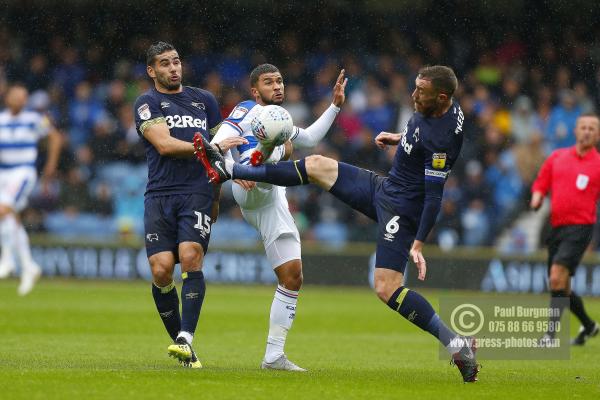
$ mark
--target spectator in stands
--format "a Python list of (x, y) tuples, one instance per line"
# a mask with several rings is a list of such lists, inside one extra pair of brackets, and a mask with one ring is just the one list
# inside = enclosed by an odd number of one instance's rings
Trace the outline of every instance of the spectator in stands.
[(467, 246), (480, 246), (487, 244), (488, 236), (490, 232), (490, 222), (485, 211), (485, 204), (479, 199), (474, 199), (469, 204), (462, 214), (461, 217), (461, 222), (463, 233), (463, 244)]
[(48, 86), (50, 82), (48, 67), (48, 61), (47, 56), (41, 53), (34, 54), (29, 61), (28, 71), (25, 77), (24, 81), (27, 87), (32, 93), (38, 90), (45, 90)]
[(79, 61), (79, 55), (77, 50), (72, 47), (63, 48), (61, 43), (60, 48), (56, 50), (60, 52), (57, 56), (60, 62), (54, 69), (52, 76), (52, 81), (62, 89), (68, 99), (71, 99), (75, 94), (76, 87), (85, 79), (86, 73), (84, 68)]
[(543, 128), (541, 119), (535, 112), (533, 108), (533, 103), (530, 98), (524, 95), (522, 95), (517, 98), (511, 111), (511, 126), (512, 138), (516, 144), (529, 143), (532, 136), (542, 133)]
[(69, 134), (69, 143), (72, 149), (77, 150), (89, 140), (94, 126), (97, 121), (106, 116), (105, 111), (100, 102), (93, 98), (93, 89), (89, 82), (83, 81), (76, 85), (74, 98), (69, 105), (69, 114), (68, 116), (70, 125)]
[(526, 142), (520, 143), (512, 147), (512, 149), (517, 170), (525, 187), (529, 187), (533, 182), (538, 171), (544, 160), (546, 155), (544, 149), (543, 137), (540, 132), (536, 132), (529, 137)]
[(105, 164), (115, 159), (116, 155), (117, 138), (115, 133), (116, 129), (116, 123), (107, 116), (104, 116), (99, 118), (94, 122), (93, 133), (87, 144), (93, 155), (94, 162), (98, 164)]
[(367, 106), (360, 116), (362, 121), (372, 132), (377, 133), (383, 131), (389, 131), (393, 126), (394, 110), (388, 102), (386, 92), (374, 80), (370, 80), (367, 86)]
[(93, 201), (91, 197), (87, 183), (83, 179), (81, 171), (79, 167), (75, 166), (70, 169), (67, 173), (66, 179), (61, 186), (59, 197), (59, 202), (65, 213), (70, 214), (77, 214), (81, 212), (86, 212), (91, 210), (93, 205)]
[(303, 127), (308, 125), (311, 121), (311, 112), (309, 107), (303, 99), (302, 88), (298, 85), (294, 84), (290, 84), (285, 86), (286, 99), (284, 104), (282, 105), (291, 115), (295, 125)]
[(98, 184), (94, 193), (93, 206), (93, 211), (101, 216), (106, 217), (111, 217), (114, 212), (112, 193), (110, 188), (108, 184), (103, 182), (103, 183)]
[(457, 201), (446, 199), (442, 204), (440, 214), (436, 223), (434, 235), (436, 239), (435, 242), (443, 248), (446, 249), (451, 249), (458, 245), (461, 241), (463, 227)]
[(566, 89), (559, 93), (559, 97), (560, 103), (553, 108), (550, 114), (545, 134), (548, 147), (548, 151), (552, 151), (558, 148), (562, 148), (571, 146), (575, 144), (574, 130), (576, 120), (581, 112), (576, 100), (575, 94), (572, 90)]

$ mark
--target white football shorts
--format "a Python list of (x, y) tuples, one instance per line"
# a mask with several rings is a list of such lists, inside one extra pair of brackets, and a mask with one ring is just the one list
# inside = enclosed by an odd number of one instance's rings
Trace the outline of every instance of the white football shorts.
[(18, 212), (22, 211), (28, 204), (28, 199), (35, 186), (37, 179), (36, 169), (29, 166), (12, 168), (0, 169), (0, 204), (7, 206)]
[(268, 184), (258, 183), (254, 189), (248, 192), (243, 189), (238, 185), (234, 183), (232, 187), (234, 198), (241, 208), (242, 214), (247, 222), (258, 230), (262, 238), (268, 260), (274, 269), (286, 262), (296, 259), (301, 259), (300, 235), (290, 212), (285, 193), (285, 188)]

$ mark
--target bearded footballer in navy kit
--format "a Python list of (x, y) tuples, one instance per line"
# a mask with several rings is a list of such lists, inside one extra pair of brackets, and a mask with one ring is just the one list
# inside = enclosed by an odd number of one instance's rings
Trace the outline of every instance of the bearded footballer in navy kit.
[[(390, 145), (399, 145), (388, 177), (381, 177), (370, 171), (318, 155), (312, 155), (301, 160), (287, 161), (255, 167), (237, 164), (223, 158), (207, 141), (200, 138), (195, 142), (198, 157), (208, 171), (221, 182), (227, 179), (242, 179), (288, 186), (312, 183), (318, 185), (349, 205), (377, 222), (379, 226), (376, 253), (375, 290), (381, 300), (409, 321), (435, 336), (449, 351), (465, 382), (475, 382), (480, 368), (475, 360), (475, 339), (461, 337), (447, 327), (427, 300), (415, 291), (404, 287), (404, 273), (409, 257), (415, 262), (420, 280), (425, 279), (426, 264), (422, 251), (423, 244), (435, 222), (441, 206), (443, 188), (447, 177), (460, 152), (463, 139), (462, 128), (464, 117), (459, 105), (452, 98), (458, 84), (453, 69), (443, 66), (430, 66), (420, 70), (415, 82), (416, 87), (412, 95), (416, 111), (403, 132), (398, 134), (382, 132), (374, 139), (380, 149)], [(226, 166), (226, 171), (213, 167), (220, 161)]]
[[(201, 364), (191, 346), (206, 289), (202, 268), (202, 262), (208, 246), (211, 228), (218, 214), (219, 188), (209, 184), (205, 172), (194, 158), (193, 136), (197, 131), (207, 138), (216, 131), (222, 120), (216, 98), (208, 91), (182, 85), (182, 67), (179, 55), (173, 46), (164, 42), (158, 42), (147, 49), (147, 72), (154, 82), (154, 87), (139, 97), (134, 104), (137, 131), (143, 139), (149, 170), (144, 206), (145, 243), (153, 278), (152, 293), (158, 311), (168, 333), (175, 343), (168, 347), (169, 354), (177, 359), (186, 367), (201, 368)], [(182, 310), (179, 312), (179, 298), (173, 280), (174, 266), (178, 261), (181, 265), (183, 279), (181, 298)], [(245, 143), (241, 138), (234, 138), (220, 144), (227, 148)]]

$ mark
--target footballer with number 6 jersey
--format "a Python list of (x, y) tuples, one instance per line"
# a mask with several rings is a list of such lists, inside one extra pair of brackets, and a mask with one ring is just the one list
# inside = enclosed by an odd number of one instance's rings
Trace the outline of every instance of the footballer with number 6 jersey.
[[(230, 179), (245, 179), (285, 186), (313, 183), (318, 185), (349, 205), (377, 222), (379, 226), (376, 251), (375, 290), (378, 297), (392, 309), (414, 324), (436, 337), (449, 351), (465, 382), (476, 382), (479, 367), (475, 359), (475, 339), (461, 337), (447, 327), (427, 300), (417, 292), (404, 287), (404, 273), (409, 256), (417, 266), (419, 280), (425, 279), (426, 264), (422, 251), (423, 244), (434, 224), (441, 206), (443, 188), (447, 177), (460, 152), (463, 139), (463, 114), (459, 106), (452, 98), (458, 83), (453, 70), (445, 66), (431, 66), (420, 69), (412, 96), (416, 111), (403, 133), (381, 132), (375, 139), (375, 144), (381, 148), (391, 145), (398, 145), (389, 177), (381, 177), (370, 171), (318, 155), (309, 156), (301, 160), (280, 162), (275, 165), (268, 164), (257, 167), (251, 167), (225, 160), (207, 141), (196, 140), (197, 155), (211, 176), (218, 172), (219, 181)], [(214, 165), (220, 161), (225, 163), (226, 173), (215, 170)]]
[[(239, 205), (246, 221), (257, 229), (260, 233), (268, 259), (278, 279), (278, 284), (271, 307), (266, 352), (260, 368), (295, 371), (305, 371), (287, 358), (284, 352), (285, 341), (296, 315), (296, 307), (299, 293), (302, 283), (302, 272), (300, 236), (289, 209), (284, 187), (267, 184), (236, 180), (232, 187), (234, 198)], [(251, 90), (255, 100), (241, 101), (224, 121), (212, 142), (217, 143), (227, 138), (240, 136), (246, 138), (248, 143), (237, 147), (241, 163), (248, 164), (253, 160), (261, 162), (265, 158), (267, 163), (276, 162), (289, 156), (291, 145), (290, 141), (275, 148), (258, 141), (253, 134), (252, 121), (269, 105), (280, 105), (284, 100), (284, 84), (282, 75), (276, 66), (269, 64), (263, 64), (256, 67), (250, 74)], [(291, 142), (300, 147), (310, 147), (316, 145), (328, 132), (345, 100), (345, 87), (347, 82), (342, 69), (334, 86), (332, 103), (316, 121), (307, 128), (292, 127)], [(226, 155), (232, 160), (230, 152)]]
[[(191, 346), (204, 297), (206, 287), (202, 270), (202, 262), (209, 243), (211, 228), (218, 214), (218, 198), (219, 188), (212, 187), (194, 157), (193, 137), (197, 132), (207, 137), (218, 128), (221, 118), (217, 101), (209, 91), (181, 85), (182, 69), (179, 55), (173, 46), (163, 41), (150, 46), (147, 52), (147, 72), (154, 82), (154, 87), (139, 97), (134, 104), (136, 127), (144, 142), (148, 164), (148, 181), (144, 204), (145, 244), (153, 278), (152, 293), (159, 314), (170, 336), (176, 342), (168, 347), (169, 354), (178, 359), (185, 367), (200, 368), (201, 364)], [(181, 265), (183, 280), (181, 298), (181, 314), (179, 308), (179, 299), (173, 280), (174, 266), (178, 261)], [(242, 144), (244, 140), (237, 138), (223, 144), (224, 147)]]

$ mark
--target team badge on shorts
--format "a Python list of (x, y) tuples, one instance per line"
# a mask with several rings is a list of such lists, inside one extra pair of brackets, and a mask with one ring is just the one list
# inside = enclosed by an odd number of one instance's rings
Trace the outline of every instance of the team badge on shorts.
[(139, 117), (143, 120), (147, 120), (151, 117), (151, 113), (149, 107), (150, 106), (146, 103), (144, 104), (143, 104), (137, 109)]
[(589, 176), (582, 174), (578, 174), (576, 181), (576, 187), (580, 190), (584, 190), (587, 188), (589, 181)]
[(435, 169), (443, 169), (445, 168), (447, 156), (446, 153), (433, 153), (432, 158), (432, 167)]

